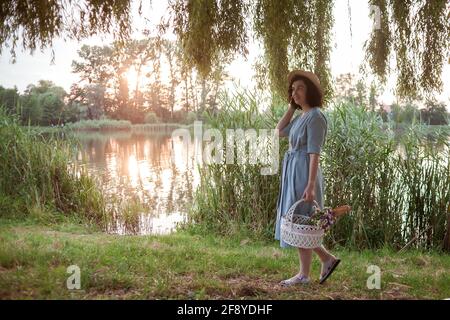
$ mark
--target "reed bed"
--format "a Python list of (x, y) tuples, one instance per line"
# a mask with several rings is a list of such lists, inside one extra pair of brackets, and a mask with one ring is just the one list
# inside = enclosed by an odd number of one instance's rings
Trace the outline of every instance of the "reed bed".
[[(379, 114), (369, 111), (364, 106), (342, 103), (322, 109), (329, 121), (328, 136), (320, 159), (325, 181), (325, 207), (334, 207), (348, 203), (353, 211), (338, 223), (326, 239), (328, 245), (358, 248), (377, 248), (386, 246), (398, 249), (406, 246), (427, 249), (441, 247), (446, 229), (446, 221), (450, 208), (450, 154), (448, 130), (444, 128), (430, 132), (428, 126), (417, 124), (404, 129), (401, 135), (396, 134), (394, 126), (383, 122)], [(223, 163), (207, 164), (200, 167), (201, 183), (195, 194), (190, 216), (190, 226), (200, 231), (227, 234), (243, 233), (253, 237), (272, 239), (276, 214), (276, 203), (279, 190), (280, 170), (274, 175), (261, 175), (261, 164), (238, 163), (228, 164)], [(208, 118), (208, 124), (220, 131), (225, 139), (226, 130), (239, 128), (268, 129), (274, 128), (286, 108), (285, 104), (274, 105), (265, 112), (258, 110), (259, 97), (247, 92), (237, 92), (232, 95), (222, 94), (220, 101), (220, 114)], [(280, 138), (279, 167), (287, 147), (287, 139)]]
[(8, 115), (0, 107), (0, 216), (29, 215), (37, 212), (56, 219), (60, 214), (67, 216), (76, 217), (104, 227), (106, 212), (105, 205), (106, 201), (93, 178), (89, 177), (82, 169), (70, 165), (70, 160), (74, 150), (74, 145), (52, 137), (43, 135), (19, 126), (18, 120)]

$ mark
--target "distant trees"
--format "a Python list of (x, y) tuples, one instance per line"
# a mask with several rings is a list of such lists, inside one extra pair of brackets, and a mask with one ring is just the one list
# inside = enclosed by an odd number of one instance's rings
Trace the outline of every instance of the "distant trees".
[(152, 38), (141, 40), (130, 40), (123, 43), (113, 43), (107, 46), (91, 46), (83, 45), (78, 52), (80, 58), (72, 62), (72, 71), (80, 76), (80, 81), (72, 85), (68, 94), (62, 88), (47, 80), (41, 80), (36, 84), (30, 84), (21, 96), (16, 88), (6, 89), (0, 86), (0, 103), (11, 113), (20, 114), (22, 122), (36, 125), (53, 125), (85, 119), (97, 119), (104, 117), (121, 120), (128, 120), (133, 123), (156, 122), (176, 122), (191, 121), (206, 111), (215, 109), (218, 91), (228, 76), (223, 64), (217, 63), (212, 68), (211, 74), (204, 79), (194, 69), (182, 68), (181, 61), (182, 57), (180, 48), (174, 43), (166, 40)]
[(64, 100), (67, 94), (63, 88), (56, 86), (53, 82), (45, 80), (40, 80), (37, 85), (29, 85), (25, 91), (24, 100), (29, 103), (24, 103), (22, 108), (21, 117), (24, 122), (30, 121), (32, 124), (49, 125), (55, 125), (61, 123), (65, 106)]
[(7, 111), (11, 113), (15, 113), (16, 109), (18, 106), (19, 99), (19, 95), (17, 87), (11, 88), (5, 88), (1, 86), (0, 87), (0, 105), (4, 105), (3, 106)]
[(417, 123), (422, 123), (432, 125), (445, 125), (449, 124), (450, 113), (447, 112), (446, 107), (444, 102), (439, 102), (435, 100), (428, 100), (424, 102), (424, 107), (420, 109), (415, 103), (395, 104), (391, 105), (391, 119), (398, 123), (405, 123), (409, 124), (414, 122)]
[(80, 60), (72, 61), (73, 72), (80, 75), (81, 82), (71, 87), (70, 101), (78, 103), (86, 108), (88, 118), (96, 119), (102, 115), (117, 119), (124, 119), (136, 123), (146, 122), (146, 114), (150, 112), (158, 118), (167, 121), (182, 121), (186, 116), (180, 115), (180, 111), (176, 112), (178, 104), (186, 115), (189, 111), (200, 113), (215, 107), (217, 93), (227, 76), (223, 64), (219, 63), (212, 67), (212, 73), (205, 78), (199, 76), (197, 72), (192, 69), (182, 69), (182, 57), (180, 48), (174, 43), (163, 39), (152, 38), (141, 40), (131, 40), (122, 44), (114, 43), (109, 46), (83, 46), (79, 51)]
[(96, 84), (89, 84), (81, 88), (78, 84), (73, 84), (71, 87), (69, 96), (68, 100), (68, 104), (75, 108), (79, 110), (80, 118), (83, 119), (87, 119), (91, 120), (95, 119), (99, 119), (101, 115), (105, 113), (108, 109), (109, 102), (105, 95), (105, 89), (102, 85)]
[[(66, 93), (64, 89), (47, 80), (41, 80), (36, 84), (30, 84), (23, 94), (19, 94), (17, 88), (5, 88), (0, 85), (0, 105), (10, 113), (19, 115), (23, 124), (50, 126), (87, 119), (97, 119), (106, 116), (117, 119), (128, 119), (134, 122), (132, 117), (125, 112), (136, 112), (133, 116), (139, 115), (139, 122), (146, 123), (158, 123), (162, 121), (185, 122), (191, 123), (205, 111), (213, 111), (217, 108), (215, 101), (220, 80), (212, 79), (202, 82), (191, 74), (178, 84), (173, 89), (182, 94), (174, 101), (184, 107), (180, 110), (172, 110), (170, 87), (162, 85), (149, 85), (138, 91), (142, 100), (136, 104), (132, 101), (135, 97), (133, 93), (128, 97), (115, 98), (114, 95), (105, 94), (105, 88), (98, 84), (88, 84), (81, 88), (77, 85), (72, 86), (70, 94)], [(365, 106), (368, 111), (374, 111), (380, 113), (384, 121), (391, 121), (408, 124), (416, 122), (432, 125), (449, 125), (450, 114), (447, 112), (445, 103), (427, 99), (419, 110), (419, 102), (394, 103), (390, 106), (388, 112), (377, 103), (377, 92), (373, 84), (369, 90), (360, 82), (357, 86), (352, 86), (351, 77), (343, 76), (336, 83), (340, 94), (335, 97), (337, 101), (349, 102)], [(121, 99), (128, 102), (124, 109), (120, 109), (112, 105)], [(184, 99), (190, 103), (194, 102), (193, 106), (185, 107)], [(187, 82), (190, 85), (186, 91), (183, 84)], [(202, 93), (206, 93), (207, 98), (202, 97)], [(120, 118), (120, 114), (125, 114), (125, 118)], [(222, 71), (217, 69), (218, 74)]]
[(368, 87), (361, 78), (357, 80), (355, 75), (350, 73), (346, 73), (338, 76), (335, 82), (335, 86), (334, 91), (335, 93), (334, 98), (338, 101), (342, 101), (351, 102), (363, 106), (367, 106), (369, 110), (374, 111), (378, 105), (378, 97), (380, 93), (380, 86), (373, 82)]
[(375, 83), (371, 83), (368, 88), (362, 79), (357, 80), (354, 74), (347, 73), (339, 75), (335, 82), (335, 100), (339, 102), (350, 102), (364, 107), (369, 111), (375, 111), (379, 113), (384, 121), (392, 120), (397, 123), (403, 123), (410, 124), (419, 122), (432, 125), (444, 125), (449, 124), (448, 120), (450, 115), (447, 111), (444, 102), (439, 102), (434, 99), (416, 100), (411, 99), (390, 105), (388, 111), (383, 108), (378, 102), (378, 97), (380, 93), (380, 87)]
[(445, 104), (442, 102), (438, 102), (435, 100), (430, 100), (426, 102), (426, 108), (422, 109), (420, 114), (422, 122), (432, 125), (446, 125), (450, 124), (449, 122), (450, 118), (450, 114), (446, 110)]
[(408, 124), (421, 122), (420, 121), (420, 113), (421, 113), (417, 105), (411, 103), (401, 104), (395, 103), (391, 105), (391, 120), (395, 121), (397, 123), (408, 123)]
[(18, 94), (17, 88), (11, 89), (6, 89), (0, 86), (0, 105), (4, 107), (10, 114), (18, 114), (23, 122), (38, 125), (55, 125), (61, 123), (66, 118), (72, 116), (74, 110), (70, 110), (70, 106), (66, 105), (65, 100), (67, 94), (63, 88), (56, 85), (50, 81), (40, 80), (36, 86), (32, 84), (28, 86), (23, 95)]

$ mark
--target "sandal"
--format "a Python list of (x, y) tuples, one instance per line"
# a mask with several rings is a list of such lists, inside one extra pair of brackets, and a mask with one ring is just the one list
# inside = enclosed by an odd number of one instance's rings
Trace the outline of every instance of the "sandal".
[(284, 287), (288, 287), (300, 284), (304, 285), (305, 284), (309, 284), (310, 282), (310, 278), (302, 275), (300, 277), (299, 275), (295, 275), (295, 276), (289, 279), (281, 281), (279, 284)]
[(328, 277), (332, 274), (335, 269), (339, 264), (341, 261), (340, 259), (336, 259), (325, 269), (327, 270), (325, 274), (321, 275), (319, 284), (323, 284), (326, 281)]

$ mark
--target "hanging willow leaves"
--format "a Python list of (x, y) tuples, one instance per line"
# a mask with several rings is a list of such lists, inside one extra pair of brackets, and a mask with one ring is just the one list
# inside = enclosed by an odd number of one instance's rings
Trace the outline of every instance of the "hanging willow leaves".
[(414, 53), (417, 49), (417, 43), (416, 39), (411, 39), (412, 31), (412, 21), (411, 10), (412, 0), (405, 0), (404, 3), (397, 1), (391, 1), (392, 11), (392, 16), (396, 23), (393, 38), (393, 47), (396, 54), (397, 68), (399, 75), (399, 79), (403, 80), (397, 82), (397, 93), (402, 96), (404, 96), (409, 93), (410, 98), (416, 98), (416, 90), (418, 83), (418, 76), (415, 72), (417, 69), (417, 60), (412, 58)]
[(248, 54), (248, 51), (246, 47), (247, 41), (247, 27), (245, 23), (245, 14), (249, 5), (241, 0), (221, 0), (219, 3), (219, 18), (216, 32), (217, 34), (217, 42), (222, 50), (226, 53), (238, 52), (244, 55)]
[(318, 76), (324, 89), (324, 97), (325, 101), (329, 100), (332, 96), (331, 75), (329, 64), (329, 60), (331, 48), (331, 33), (333, 25), (332, 7), (333, 9), (332, 1), (326, 0), (317, 0), (315, 8), (315, 25), (314, 66), (314, 71)]
[[(289, 70), (296, 68), (311, 70), (317, 73), (324, 87), (326, 100), (331, 96), (331, 85), (329, 64), (333, 1), (321, 0), (255, 0), (170, 0), (169, 7), (173, 13), (171, 24), (183, 48), (184, 67), (195, 67), (203, 78), (207, 77), (214, 64), (224, 64), (230, 61), (236, 53), (247, 55), (247, 40), (250, 28), (245, 19), (252, 19), (254, 33), (262, 40), (264, 47), (264, 59), (260, 65), (265, 65), (270, 86), (274, 94), (284, 96), (286, 89), (286, 76)], [(450, 31), (450, 7), (447, 0), (369, 0), (369, 5), (379, 10), (372, 10), (371, 17), (375, 21), (379, 12), (379, 28), (374, 29), (365, 45), (367, 65), (384, 83), (391, 72), (390, 59), (396, 62), (393, 66), (397, 73), (397, 93), (399, 97), (419, 97), (424, 93), (431, 95), (442, 90), (442, 72), (444, 61), (450, 61), (450, 46), (448, 42)], [(26, 0), (0, 1), (0, 55), (4, 46), (10, 45), (14, 60), (16, 47), (21, 41), (23, 48), (33, 51), (37, 48), (51, 47), (54, 38), (59, 37), (79, 40), (97, 33), (112, 33), (121, 44), (129, 36), (131, 23), (130, 18), (131, 0), (86, 0), (82, 1), (64, 0), (32, 1)], [(164, 30), (168, 30), (169, 25), (164, 25)]]
[(424, 43), (424, 49), (421, 56), (421, 62), (422, 72), (420, 76), (422, 87), (430, 91), (441, 90), (443, 85), (441, 78), (443, 63), (450, 55), (449, 45), (450, 27), (450, 6), (448, 6), (448, 1), (443, 0), (439, 1), (433, 0), (427, 0), (419, 11), (419, 19), (418, 30), (423, 35)]
[(112, 32), (120, 40), (128, 38), (130, 29), (130, 6), (131, 0), (106, 0), (102, 1), (92, 0), (81, 1), (61, 0), (38, 1), (20, 0), (13, 1), (0, 1), (0, 45), (0, 55), (4, 45), (10, 44), (13, 61), (15, 57), (15, 52), (20, 39), (24, 49), (28, 49), (32, 52), (37, 48), (51, 47), (54, 38), (62, 36), (78, 40), (94, 34)]
[[(271, 10), (271, 1), (258, 1), (253, 8), (254, 30), (257, 36), (261, 39), (264, 46), (264, 55), (260, 55), (255, 62), (254, 66), (255, 74), (255, 78), (259, 89), (270, 87), (272, 92), (280, 94), (283, 99), (286, 91), (286, 72), (301, 66), (309, 70), (313, 70), (313, 56), (308, 45), (313, 42), (313, 32), (312, 28), (313, 14), (313, 9), (309, 1), (292, 1), (283, 3), (282, 7), (288, 9), (292, 19), (283, 18), (279, 19), (275, 10)], [(276, 49), (281, 45), (287, 46), (287, 59), (279, 59), (278, 52), (285, 49)], [(285, 31), (285, 37), (289, 38), (284, 41), (278, 40), (272, 41), (273, 33), (280, 37), (280, 29)], [(269, 17), (272, 20), (266, 21)]]
[(299, 1), (291, 0), (274, 1), (270, 0), (259, 0), (255, 4), (241, 0), (176, 0), (169, 5), (173, 14), (172, 22), (174, 29), (182, 46), (185, 57), (184, 61), (191, 67), (195, 67), (203, 77), (207, 76), (211, 69), (211, 64), (223, 62), (223, 57), (229, 58), (233, 54), (238, 52), (245, 56), (247, 52), (247, 31), (248, 27), (245, 23), (245, 14), (253, 12), (253, 24), (256, 35), (261, 38), (264, 46), (264, 62), (267, 66), (267, 74), (272, 92), (284, 97), (287, 89), (286, 77), (290, 69), (303, 68), (317, 72), (325, 89), (326, 97), (330, 97), (330, 72), (328, 64), (330, 51), (330, 34), (332, 26), (332, 10), (333, 2), (322, 0)]
[(289, 58), (290, 64), (290, 69), (299, 68), (303, 68), (307, 70), (314, 70), (314, 57), (311, 46), (314, 41), (314, 26), (315, 7), (313, 1), (293, 1), (293, 7), (290, 31), (290, 44), (289, 48), (290, 54)]
[(378, 8), (379, 11), (375, 10), (371, 10), (370, 15), (374, 22), (374, 25), (378, 24), (378, 28), (374, 27), (369, 40), (365, 42), (366, 52), (366, 60), (373, 71), (381, 80), (384, 84), (387, 74), (389, 71), (389, 59), (391, 44), (390, 26), (389, 25), (388, 13), (386, 0), (370, 0), (369, 3), (373, 8)]
[(282, 95), (286, 92), (286, 77), (289, 71), (288, 66), (288, 48), (291, 31), (290, 17), (293, 8), (292, 1), (288, 0), (273, 1), (269, 0), (260, 0), (256, 3), (254, 18), (255, 31), (257, 35), (261, 37), (263, 41), (265, 50), (265, 59), (268, 63), (269, 81), (271, 85), (272, 92)]
[(424, 0), (418, 1), (406, 0), (400, 1), (392, 0), (388, 2), (384, 0), (372, 0), (368, 2), (375, 10), (370, 13), (376, 24), (377, 10), (381, 13), (379, 28), (372, 31), (370, 39), (365, 46), (367, 62), (371, 69), (383, 83), (390, 72), (389, 63), (391, 50), (395, 53), (395, 69), (397, 73), (397, 79), (396, 92), (399, 98), (407, 98), (411, 99), (431, 96), (435, 93), (442, 91), (442, 75), (443, 65), (450, 57), (450, 47), (448, 43), (448, 37), (450, 33), (450, 7), (445, 0)]
[(244, 18), (244, 14), (247, 4), (240, 0), (224, 0), (220, 1), (212, 0), (176, 0), (168, 5), (173, 13), (173, 19), (174, 31), (182, 45), (185, 57), (184, 61), (189, 64), (189, 67), (196, 67), (202, 77), (207, 77), (212, 69), (212, 64), (217, 63), (223, 63), (223, 56), (229, 60), (233, 54), (238, 52), (244, 55), (248, 54), (246, 48), (247, 38)]
[(265, 51), (265, 59), (268, 65), (269, 77), (272, 91), (284, 97), (287, 89), (286, 76), (290, 69), (304, 69), (314, 71), (319, 77), (325, 92), (325, 100), (329, 99), (332, 93), (329, 60), (331, 45), (330, 35), (333, 24), (332, 12), (333, 6), (333, 1), (325, 0), (312, 0), (306, 1), (284, 0), (280, 1), (260, 0), (256, 3), (254, 17), (255, 32), (263, 40)]

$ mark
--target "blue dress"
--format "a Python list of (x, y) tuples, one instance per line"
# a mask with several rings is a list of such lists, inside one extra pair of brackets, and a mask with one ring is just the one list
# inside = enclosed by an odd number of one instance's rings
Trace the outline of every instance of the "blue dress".
[[(322, 148), (325, 142), (328, 127), (325, 115), (321, 112), (319, 107), (315, 107), (301, 116), (296, 116), (282, 131), (289, 139), (289, 149), (286, 153), (282, 163), (282, 167), (280, 189), (277, 204), (277, 216), (275, 230), (275, 239), (280, 240), (280, 246), (284, 248), (291, 246), (280, 239), (281, 216), (287, 213), (289, 209), (296, 201), (300, 200), (308, 183), (310, 159), (309, 153), (313, 153), (320, 154)], [(324, 183), (321, 168), (319, 163), (315, 188), (316, 200), (322, 210), (323, 207)], [(314, 202), (304, 202), (296, 207), (296, 214), (300, 214), (308, 216), (312, 214)]]

